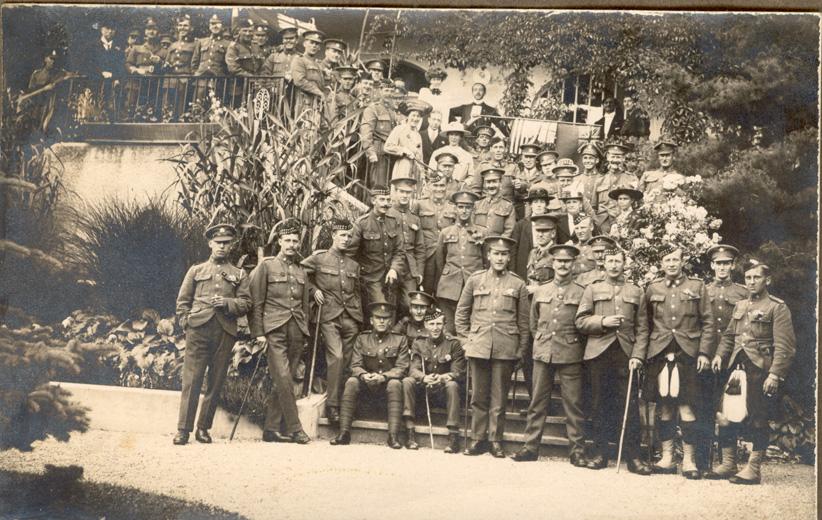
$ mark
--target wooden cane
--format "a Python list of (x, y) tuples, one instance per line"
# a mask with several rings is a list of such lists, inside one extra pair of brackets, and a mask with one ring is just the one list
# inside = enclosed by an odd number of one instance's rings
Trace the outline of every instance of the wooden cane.
[(469, 393), (470, 385), (470, 363), (466, 358), (466, 371), (465, 394), (464, 421), (463, 436), (466, 443), (468, 439), (468, 413), (470, 402), (470, 391)]
[(242, 401), (241, 400), (241, 405), (231, 431), (229, 441), (230, 442), (232, 441), (239, 423), (246, 402), (250, 393), (251, 388), (261, 360), (267, 352), (268, 345), (266, 342), (266, 347), (261, 351), (252, 374), (247, 388)]
[[(435, 449), (433, 434), (431, 414), (430, 407), (428, 391), (428, 386), (424, 384), (424, 388), (425, 398), (427, 417), (429, 430), (429, 434), (430, 442), (432, 450)], [(420, 358), (422, 367), (423, 377), (425, 377), (426, 373), (424, 359), (422, 355), (418, 354)]]
[(316, 361), (320, 326), (321, 313), (323, 304), (319, 302), (316, 317), (315, 335), (314, 336), (312, 358), (309, 379), (308, 388), (303, 397), (310, 395), (312, 389), (315, 366)]
[(616, 467), (617, 473), (619, 472), (625, 432), (627, 421), (630, 401), (634, 370), (629, 368), (629, 376), (623, 420), (620, 436), (618, 450), (618, 455)]

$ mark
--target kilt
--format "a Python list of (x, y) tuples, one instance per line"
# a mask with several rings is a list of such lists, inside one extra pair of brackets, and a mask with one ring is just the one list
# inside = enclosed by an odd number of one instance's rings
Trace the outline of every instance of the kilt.
[[(649, 399), (658, 403), (666, 403), (693, 406), (699, 401), (699, 386), (698, 373), (696, 367), (696, 360), (679, 347), (674, 339), (662, 353), (649, 360), (646, 382), (646, 391)], [(667, 364), (669, 352), (674, 355), (674, 361), (679, 373), (679, 394), (676, 398), (660, 396), (659, 375)]]

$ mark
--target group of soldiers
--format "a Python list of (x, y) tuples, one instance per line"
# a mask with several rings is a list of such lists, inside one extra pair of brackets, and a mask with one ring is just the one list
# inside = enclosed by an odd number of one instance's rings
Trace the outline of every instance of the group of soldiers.
[[(769, 294), (770, 267), (754, 261), (745, 267), (745, 286), (730, 279), (740, 251), (723, 243), (707, 251), (715, 277), (710, 284), (683, 274), (688, 252), (673, 244), (660, 251), (660, 278), (643, 289), (626, 279), (626, 253), (608, 233), (616, 226), (632, 226), (637, 204), (676, 191), (682, 176), (672, 165), (677, 144), (664, 137), (656, 146), (660, 168), (637, 175), (624, 169), (625, 143), (585, 144), (580, 148), (583, 173), (572, 160), (535, 145), (522, 146), (519, 163), (508, 163), (494, 150), (501, 138), (489, 137), (474, 153), (478, 168), (461, 180), (452, 176), (461, 159), (447, 150), (434, 158), (435, 170), (413, 173), (407, 164), (395, 163), (391, 183), (370, 188), (371, 210), (353, 222), (339, 216), (329, 220), (331, 246), (301, 258), (301, 222), (287, 218), (275, 227), (277, 256), (263, 258), (249, 275), (227, 263), (228, 250), (237, 233), (231, 224), (216, 225), (207, 231), (212, 257), (188, 271), (178, 298), (177, 314), (188, 335), (177, 445), (187, 442), (206, 368), (211, 379), (197, 425), (196, 439), (206, 442), (239, 317), (247, 314), (252, 337), (265, 346), (274, 389), (268, 404), (263, 441), (309, 443), (298, 416), (293, 383), (313, 318), (324, 345), (327, 383), (326, 418), (340, 430), (332, 445), (349, 444), (358, 401), (386, 403), (389, 447), (417, 449), (415, 422), (420, 397), (447, 407), (448, 452), (503, 457), (507, 397), (515, 369), (522, 367), (530, 394), (524, 445), (511, 457), (517, 461), (537, 460), (555, 377), (560, 381), (572, 465), (592, 469), (606, 468), (611, 454), (609, 443), (620, 439), (619, 452), (633, 474), (676, 473), (675, 437), (681, 432), (681, 474), (689, 479), (719, 478), (740, 484), (758, 484), (763, 457), (769, 441), (767, 416), (796, 351), (790, 313), (783, 301)], [(655, 462), (641, 455), (638, 398), (641, 379), (645, 401), (657, 402), (656, 428), (662, 458)], [(461, 395), (470, 397), (471, 432), (463, 451), (459, 425)], [(745, 432), (753, 443), (752, 454), (743, 468), (737, 467), (737, 438)], [(717, 424), (722, 463), (714, 469), (709, 453)], [(409, 120), (425, 116), (425, 104), (408, 103)], [(586, 417), (592, 422), (588, 440), (584, 428)]]

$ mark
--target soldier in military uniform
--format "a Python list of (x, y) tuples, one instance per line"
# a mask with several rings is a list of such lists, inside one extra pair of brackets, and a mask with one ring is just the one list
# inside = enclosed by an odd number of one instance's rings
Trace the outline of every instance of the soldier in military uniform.
[[(583, 262), (588, 262), (588, 265), (579, 269), (588, 269), (581, 272), (577, 275), (576, 281), (585, 287), (595, 282), (601, 281), (606, 278), (604, 258), (605, 260), (605, 250), (616, 248), (616, 243), (611, 237), (604, 235), (599, 235), (588, 239), (587, 244), (590, 248), (591, 259), (584, 258), (580, 259)], [(593, 265), (590, 265), (592, 260)]]
[(353, 90), (357, 75), (357, 69), (349, 66), (343, 66), (335, 68), (338, 85), (335, 92), (334, 103), (337, 117), (343, 118), (353, 112), (357, 105), (357, 99), (353, 94)]
[[(587, 336), (584, 358), (590, 373), (592, 402), (591, 409), (593, 448), (587, 467), (591, 469), (601, 469), (607, 467), (608, 461), (607, 449), (609, 441), (618, 442), (621, 421), (625, 415), (625, 402), (630, 390), (624, 446), (626, 466), (630, 472), (641, 475), (648, 475), (652, 473), (648, 464), (640, 457), (640, 431), (637, 398), (639, 379), (638, 373), (644, 362), (647, 350), (648, 334), (647, 306), (642, 289), (624, 279), (625, 251), (612, 247), (604, 252), (605, 278), (586, 287), (577, 311), (576, 322), (578, 330)], [(629, 371), (634, 371), (632, 387), (628, 389)]]
[(556, 217), (552, 215), (541, 214), (531, 217), (535, 241), (536, 242), (529, 254), (526, 266), (526, 278), (529, 294), (534, 294), (538, 286), (553, 279), (554, 274), (553, 265), (553, 259), (550, 253), (550, 248), (555, 245), (556, 229)]
[[(714, 339), (716, 349), (731, 320), (735, 305), (749, 296), (747, 288), (743, 285), (733, 282), (731, 274), (735, 266), (735, 261), (739, 254), (738, 249), (733, 246), (725, 244), (719, 244), (710, 248), (705, 254), (711, 259), (710, 265), (714, 275), (714, 280), (706, 286), (716, 327)], [(699, 407), (697, 419), (701, 427), (702, 438), (697, 451), (697, 465), (703, 470), (709, 466), (710, 462), (707, 458), (715, 424), (715, 404), (718, 396), (714, 394), (714, 379), (717, 375), (711, 374), (712, 377), (704, 377), (700, 378), (701, 387)], [(704, 478), (710, 478), (714, 475), (706, 474)], [(734, 452), (731, 456), (736, 457), (734, 441)], [(729, 446), (725, 446), (723, 452), (728, 450)]]
[(674, 140), (663, 136), (654, 146), (657, 154), (660, 169), (644, 171), (639, 181), (639, 189), (647, 194), (654, 190), (661, 192), (665, 190), (671, 184), (685, 177), (674, 167), (674, 161), (675, 155), (678, 145)]
[(409, 366), (409, 352), (406, 338), (399, 334), (391, 333), (390, 328), (395, 309), (390, 303), (373, 302), (368, 307), (372, 330), (363, 331), (355, 341), (350, 369), (351, 375), (345, 383), (340, 412), (340, 430), (338, 436), (329, 442), (333, 445), (346, 445), (350, 443), (350, 430), (357, 404), (358, 396), (362, 390), (367, 389), (372, 394), (386, 395), (387, 405), (388, 432), (387, 445), (393, 449), (400, 449), (399, 432), (403, 404), (402, 379), (406, 374)]
[(546, 147), (537, 154), (536, 159), (537, 164), (540, 171), (540, 176), (538, 180), (529, 187), (529, 190), (536, 188), (544, 189), (551, 197), (556, 197), (559, 193), (559, 182), (553, 171), (553, 167), (558, 159), (559, 155), (557, 151), (551, 147)]
[(477, 202), (474, 211), (475, 223), (488, 229), (489, 234), (511, 237), (516, 220), (516, 214), (513, 203), (500, 195), (500, 184), (504, 171), (486, 164), (480, 173), (483, 179), (484, 197)]
[(458, 453), (460, 449), (459, 422), (460, 406), (459, 384), (463, 381), (466, 365), (463, 348), (458, 340), (444, 332), (445, 316), (441, 309), (432, 306), (423, 318), (428, 334), (424, 337), (419, 337), (411, 343), (410, 355), (411, 359), (409, 373), (402, 381), (404, 400), (403, 415), (408, 436), (406, 447), (410, 449), (417, 449), (418, 445), (415, 438), (415, 427), (416, 405), (418, 395), (427, 392), (429, 400), (434, 405), (445, 405), (447, 412), (446, 426), (449, 433), (449, 442), (444, 451), (448, 453)]
[(331, 84), (335, 83), (336, 79), (334, 72), (336, 68), (344, 64), (344, 59), (347, 52), (347, 44), (342, 40), (330, 38), (324, 41), (324, 57), (321, 63), (321, 66), (325, 75), (326, 84)]
[(385, 77), (385, 65), (382, 60), (378, 59), (374, 59), (366, 62), (365, 66), (375, 84), (379, 84)]
[[(191, 66), (195, 76), (204, 77), (224, 77), (228, 75), (225, 59), (226, 52), (230, 42), (223, 37), (223, 24), (220, 18), (215, 13), (209, 20), (209, 36), (197, 40), (194, 49), (191, 62)], [(208, 90), (219, 91), (225, 87), (225, 79), (220, 80), (222, 85), (217, 85), (216, 80), (207, 80), (196, 79), (195, 98), (200, 105), (205, 105)]]
[(293, 27), (288, 27), (281, 29), (278, 33), (281, 39), (281, 43), (280, 47), (270, 53), (263, 63), (261, 70), (261, 75), (267, 76), (271, 76), (279, 78), (290, 77), (291, 65), (291, 61), (297, 54), (296, 48), (298, 33), (297, 29)]
[(237, 40), (229, 44), (225, 54), (225, 61), (229, 75), (236, 76), (247, 77), (256, 75), (258, 73), (262, 63), (252, 47), (252, 41), (254, 29), (254, 24), (250, 19), (245, 21), (240, 25)]
[[(459, 164), (459, 160), (457, 156), (449, 152), (442, 152), (435, 157), (436, 175), (443, 179), (445, 186), (444, 196), (448, 199), (455, 193), (464, 189), (470, 189), (463, 183), (454, 179), (453, 174), (457, 165)], [(422, 189), (421, 194), (421, 198), (431, 198), (431, 193), (430, 182), (433, 182), (432, 178)]]
[(327, 95), (326, 83), (322, 67), (319, 61), (319, 50), (324, 39), (324, 34), (319, 31), (306, 31), (303, 35), (303, 44), (305, 51), (302, 56), (295, 56), (291, 62), (291, 76), (294, 86), (303, 92), (323, 99)]
[(396, 297), (396, 290), (394, 286), (399, 280), (405, 265), (405, 253), (402, 247), (402, 240), (399, 224), (395, 218), (388, 214), (391, 207), (390, 190), (384, 186), (375, 186), (371, 191), (373, 207), (371, 211), (359, 218), (354, 225), (351, 241), (346, 252), (359, 263), (363, 288), (363, 305), (368, 309), (373, 302), (388, 302), (394, 304)]
[(384, 80), (379, 85), (383, 95), (364, 109), (361, 119), (359, 137), (368, 162), (367, 173), (367, 183), (369, 187), (377, 184), (382, 185), (388, 183), (389, 167), (389, 159), (383, 150), (384, 143), (397, 121), (396, 114), (392, 109), (390, 96), (393, 91), (393, 84), (388, 80)]
[(391, 180), (393, 187), (392, 206), (388, 213), (398, 223), (401, 242), (400, 247), (404, 255), (405, 263), (397, 287), (398, 308), (400, 316), (405, 315), (410, 305), (409, 298), (410, 292), (417, 290), (422, 285), (426, 254), (423, 232), (420, 219), (412, 210), (411, 199), (416, 190), (417, 181), (413, 178), (396, 178)]
[(573, 281), (572, 266), (579, 249), (572, 245), (552, 245), (548, 252), (553, 259), (552, 269), (554, 273), (552, 281), (539, 286), (533, 296), (530, 313), (530, 326), (533, 337), (533, 386), (532, 397), (528, 410), (525, 431), (526, 444), (511, 458), (516, 461), (533, 461), (537, 460), (552, 392), (554, 377), (558, 375), (561, 387), (563, 405), (567, 419), (566, 426), (570, 444), (569, 460), (576, 467), (585, 467), (583, 427), (584, 415), (582, 409), (582, 361), (584, 348), (584, 338), (577, 329), (574, 321), (584, 288)]
[(409, 346), (419, 337), (428, 337), (428, 332), (426, 328), (424, 319), (427, 312), (435, 302), (434, 298), (430, 294), (420, 291), (412, 291), (409, 295), (410, 304), (409, 309), (409, 315), (402, 318), (391, 328), (393, 332), (406, 336)]
[(127, 45), (124, 51), (124, 57), (127, 57), (133, 48), (140, 44), (140, 40), (141, 34), (139, 30), (133, 30), (129, 32), (127, 39)]
[(597, 186), (601, 182), (603, 175), (600, 165), (603, 153), (597, 142), (584, 143), (578, 150), (580, 156), (583, 169), (579, 181), (582, 187), (581, 191), (584, 199), (590, 203), (592, 207), (596, 205)]
[(479, 165), (483, 163), (491, 160), (491, 155), (490, 150), (491, 140), (495, 134), (494, 130), (490, 125), (484, 124), (480, 124), (474, 128), (474, 149), (472, 153), (474, 161), (474, 172), (478, 169)]
[(677, 469), (674, 459), (674, 439), (678, 411), (683, 446), (682, 475), (689, 479), (699, 479), (701, 475), (695, 463), (695, 445), (698, 440), (695, 409), (699, 389), (697, 374), (709, 368), (714, 352), (714, 342), (715, 326), (706, 287), (700, 279), (686, 277), (682, 270), (684, 262), (682, 248), (669, 244), (660, 251), (661, 265), (665, 277), (651, 283), (646, 290), (646, 298), (651, 326), (647, 357), (649, 367), (648, 374), (652, 390), (649, 394), (656, 397), (659, 412), (658, 436), (662, 445), (662, 459), (652, 468), (659, 473), (675, 473)]
[(192, 431), (201, 389), (208, 368), (207, 388), (200, 413), (195, 436), (198, 442), (211, 443), (211, 438), (208, 431), (211, 427), (218, 400), (226, 375), (237, 333), (237, 318), (245, 315), (251, 307), (248, 281), (243, 270), (235, 267), (228, 262), (228, 255), (237, 230), (232, 226), (225, 223), (207, 228), (205, 235), (212, 253), (209, 260), (191, 267), (186, 274), (177, 298), (176, 311), (179, 323), (186, 333), (186, 347), (182, 375), (182, 390), (178, 423), (178, 432), (172, 442), (177, 445), (186, 444)]
[(292, 218), (281, 221), (275, 229), (279, 251), (275, 257), (264, 258), (250, 274), (250, 289), (253, 305), (249, 318), (250, 334), (267, 347), (267, 360), (273, 387), (268, 402), (263, 430), (263, 442), (293, 442), (306, 445), (310, 439), (301, 426), (294, 393), (294, 381), (298, 364), (302, 355), (308, 333), (309, 289), (306, 285), (306, 273), (297, 260), (300, 237), (300, 222)]
[[(534, 217), (546, 214), (548, 205), (553, 198), (544, 188), (536, 187), (530, 189), (526, 200), (530, 216), (516, 222), (512, 236), (516, 243), (512, 251), (511, 260), (509, 268), (523, 279), (527, 279), (529, 258), (534, 242)], [(555, 232), (551, 240), (559, 243)]]
[(491, 269), (474, 273), (466, 283), (456, 309), (455, 319), (458, 337), (465, 347), (470, 366), (473, 389), (471, 402), (472, 412), (472, 444), (464, 451), (466, 455), (478, 455), (490, 451), (494, 457), (502, 458), (506, 456), (502, 443), (505, 425), (506, 400), (515, 366), (524, 358), (529, 338), (529, 322), (528, 293), (523, 280), (507, 270), (513, 240), (503, 236), (489, 236), (484, 241)]
[[(727, 479), (734, 484), (757, 485), (761, 480), (761, 468), (769, 441), (769, 420), (777, 402), (775, 396), (784, 382), (794, 358), (796, 350), (796, 340), (790, 311), (784, 301), (769, 294), (768, 287), (771, 283), (770, 267), (753, 259), (745, 270), (745, 282), (750, 297), (737, 302), (734, 308), (731, 321), (725, 331), (711, 366), (714, 373), (719, 373), (724, 367), (730, 372), (726, 386), (741, 385), (733, 369), (744, 370), (747, 387), (746, 409), (748, 414), (743, 423), (736, 423), (726, 420), (720, 430), (720, 443), (722, 447), (723, 463), (709, 477), (716, 479)], [(752, 434), (752, 451), (744, 468), (737, 473), (736, 460), (736, 441), (744, 428)]]
[[(520, 162), (516, 169), (512, 179), (512, 192), (511, 197), (514, 202), (516, 213), (516, 219), (522, 219), (525, 215), (525, 200), (530, 186), (537, 183), (542, 178), (540, 169), (536, 161), (537, 154), (541, 151), (541, 146), (537, 143), (525, 143), (520, 146)], [(504, 186), (501, 189), (503, 197), (509, 196)]]
[[(192, 61), (196, 44), (191, 32), (191, 18), (186, 15), (179, 18), (177, 22), (177, 40), (170, 45), (166, 52), (164, 67), (166, 74), (175, 75), (191, 75), (193, 71), (192, 66)], [(189, 91), (189, 78), (166, 78), (164, 84), (164, 110), (173, 110), (173, 118), (177, 119), (183, 114), (193, 93)]]
[[(145, 39), (144, 43), (133, 48), (126, 57), (126, 70), (129, 75), (138, 76), (156, 76), (162, 74), (162, 66), (167, 52), (160, 44), (157, 24), (153, 18), (147, 18), (144, 30)], [(133, 116), (142, 111), (144, 116), (148, 116), (150, 111), (160, 109), (151, 105), (156, 98), (159, 87), (159, 79), (152, 80), (131, 78), (126, 81), (125, 89), (126, 97), (125, 110), (130, 111), (129, 115)]]
[(346, 219), (333, 219), (331, 223), (332, 235), (332, 244), (329, 250), (319, 250), (301, 262), (306, 271), (309, 283), (313, 291), (314, 299), (319, 306), (319, 317), (320, 329), (326, 348), (327, 384), (326, 414), (332, 425), (339, 422), (340, 395), (344, 381), (343, 377), (350, 364), (354, 342), (363, 322), (361, 300), (360, 265), (345, 253), (351, 240), (352, 224)]
[(256, 24), (252, 38), (252, 49), (259, 65), (258, 69), (258, 73), (262, 70), (262, 65), (271, 53), (270, 38), (269, 29), (268, 25), (264, 20)]
[(427, 186), (429, 195), (417, 201), (415, 209), (420, 221), (420, 225), (423, 233), (423, 241), (425, 253), (425, 262), (423, 276), (423, 287), (426, 292), (432, 294), (436, 291), (437, 281), (436, 255), (438, 239), (441, 231), (456, 222), (456, 210), (454, 205), (449, 199), (445, 177), (438, 176), (430, 180)]
[(468, 279), (471, 275), (484, 269), (485, 265), (482, 246), (487, 233), (487, 229), (474, 223), (473, 215), (474, 206), (479, 197), (474, 192), (463, 191), (452, 194), (451, 199), (456, 208), (456, 223), (443, 229), (439, 235), (435, 252), (436, 275), (436, 294), (439, 304), (446, 316), (445, 329), (452, 335), (456, 335), (455, 318), (456, 307)]
[(614, 142), (607, 143), (605, 149), (608, 162), (608, 170), (602, 177), (596, 188), (597, 193), (595, 197), (596, 203), (594, 207), (596, 224), (600, 230), (607, 231), (606, 222), (616, 217), (619, 211), (615, 201), (608, 196), (612, 190), (620, 188), (636, 188), (637, 180), (634, 175), (626, 173), (623, 169), (625, 154), (633, 148), (618, 141)]

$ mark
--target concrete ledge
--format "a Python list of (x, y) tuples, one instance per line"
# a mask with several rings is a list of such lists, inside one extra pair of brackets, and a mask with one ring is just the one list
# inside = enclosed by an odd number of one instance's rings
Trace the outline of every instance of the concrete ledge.
[[(72, 394), (72, 400), (90, 408), (89, 416), (91, 429), (110, 431), (157, 434), (168, 434), (176, 432), (176, 428), (181, 392), (176, 391), (58, 382), (51, 383), (67, 390)], [(312, 394), (308, 397), (297, 401), (301, 421), (306, 432), (313, 438), (317, 436), (319, 419), (324, 409), (325, 395)], [(228, 438), (236, 417), (219, 406), (210, 432), (214, 438)], [(262, 428), (241, 417), (234, 438), (259, 440), (262, 434)]]

